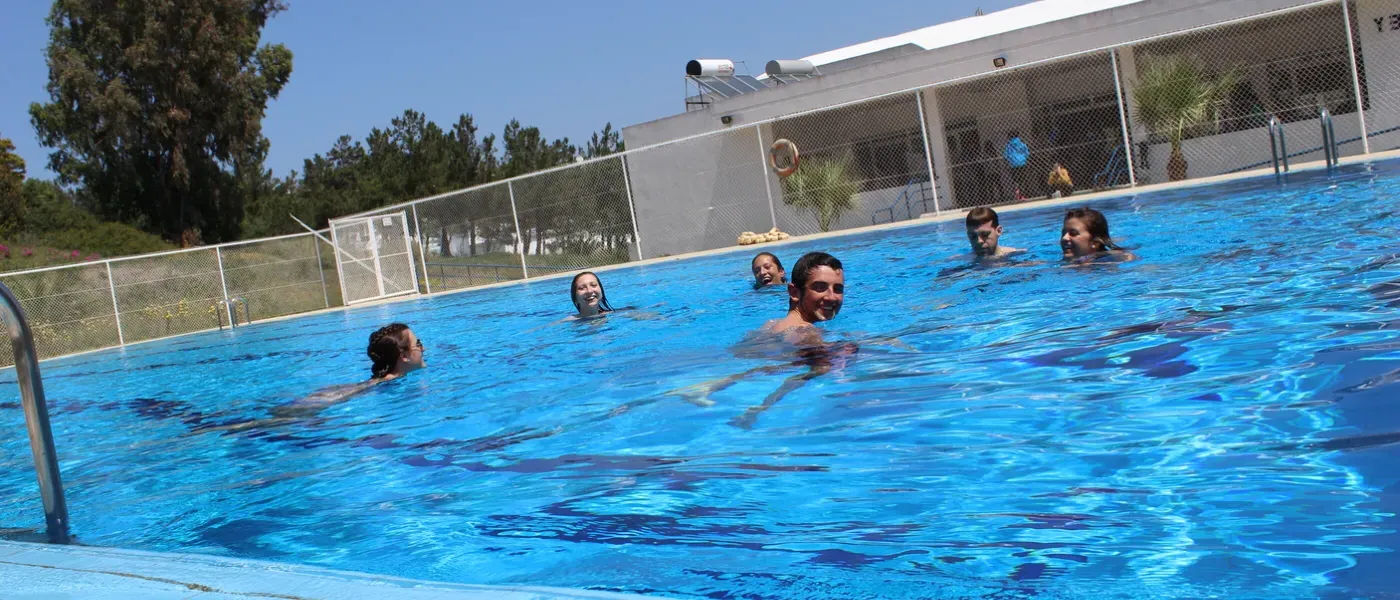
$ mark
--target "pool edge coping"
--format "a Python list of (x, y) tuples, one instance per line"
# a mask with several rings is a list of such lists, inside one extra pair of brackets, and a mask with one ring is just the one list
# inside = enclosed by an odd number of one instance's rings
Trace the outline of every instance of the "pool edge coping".
[(517, 595), (521, 598), (539, 598), (625, 600), (657, 597), (584, 589), (527, 585), (484, 585), (427, 580), (334, 569), (310, 565), (192, 553), (172, 553), (97, 546), (56, 545), (0, 539), (0, 565), (61, 571), (86, 584), (104, 585), (114, 577), (170, 586), (172, 590), (184, 589), (196, 597), (204, 593), (294, 599), (357, 597), (398, 598), (492, 598)]

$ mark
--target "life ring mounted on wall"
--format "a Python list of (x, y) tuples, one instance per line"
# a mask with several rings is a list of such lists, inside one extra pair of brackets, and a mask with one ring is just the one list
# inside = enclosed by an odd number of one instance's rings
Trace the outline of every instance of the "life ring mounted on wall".
[(797, 170), (799, 163), (799, 154), (797, 146), (790, 140), (784, 138), (777, 140), (771, 145), (769, 155), (770, 166), (779, 177), (787, 177)]

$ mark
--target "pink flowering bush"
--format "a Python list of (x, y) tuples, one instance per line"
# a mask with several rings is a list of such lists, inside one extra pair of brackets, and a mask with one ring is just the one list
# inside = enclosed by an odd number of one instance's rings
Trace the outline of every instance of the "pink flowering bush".
[(23, 248), (22, 255), (27, 258), (32, 257), (34, 252), (33, 248)]

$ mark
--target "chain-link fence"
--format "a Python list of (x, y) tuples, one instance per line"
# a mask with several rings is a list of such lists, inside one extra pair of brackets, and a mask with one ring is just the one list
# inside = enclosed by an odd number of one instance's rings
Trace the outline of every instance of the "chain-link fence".
[[(260, 240), (2, 274), (0, 280), (17, 295), (32, 329), (39, 357), (46, 358), (228, 326), (231, 309), (240, 320), (257, 320), (340, 305), (334, 262), (325, 260), (330, 246), (307, 234)], [(0, 344), (0, 364), (13, 364), (12, 350), (8, 343)]]
[[(381, 287), (406, 290), (433, 293), (630, 261), (734, 246), (744, 232), (762, 233), (775, 228), (797, 236), (918, 218), (922, 215), (1125, 186), (1198, 178), (1272, 167), (1270, 133), (1282, 140), (1291, 164), (1323, 158), (1322, 114), (1330, 115), (1340, 156), (1400, 147), (1400, 9), (1388, 10), (1384, 2), (1319, 2), (947, 81), (933, 81), (915, 89), (757, 122), (740, 122), (723, 129), (334, 220), (339, 248), (301, 237), (1, 276), (24, 297), (46, 356), (219, 326), (228, 320), (219, 303), (230, 297), (243, 298), (255, 319), (342, 304), (342, 286), (356, 298), (382, 296)], [(377, 240), (369, 217), (403, 214), (408, 235)], [(390, 243), (396, 257), (415, 260), (394, 275), (367, 266)], [(781, 174), (774, 149), (797, 148), (797, 170)]]

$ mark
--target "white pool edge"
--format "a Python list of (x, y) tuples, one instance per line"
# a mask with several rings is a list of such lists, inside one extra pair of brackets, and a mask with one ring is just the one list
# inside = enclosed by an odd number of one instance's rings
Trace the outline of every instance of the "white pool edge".
[(622, 600), (645, 598), (635, 595), (541, 586), (501, 586), (457, 584), (369, 574), (282, 563), (183, 553), (165, 553), (75, 545), (64, 546), (0, 540), (0, 582), (6, 598), (80, 598), (101, 597), (124, 598), (278, 598), (302, 600), (325, 598), (370, 598), (392, 600), (448, 599), (459, 600), (495, 599)]

